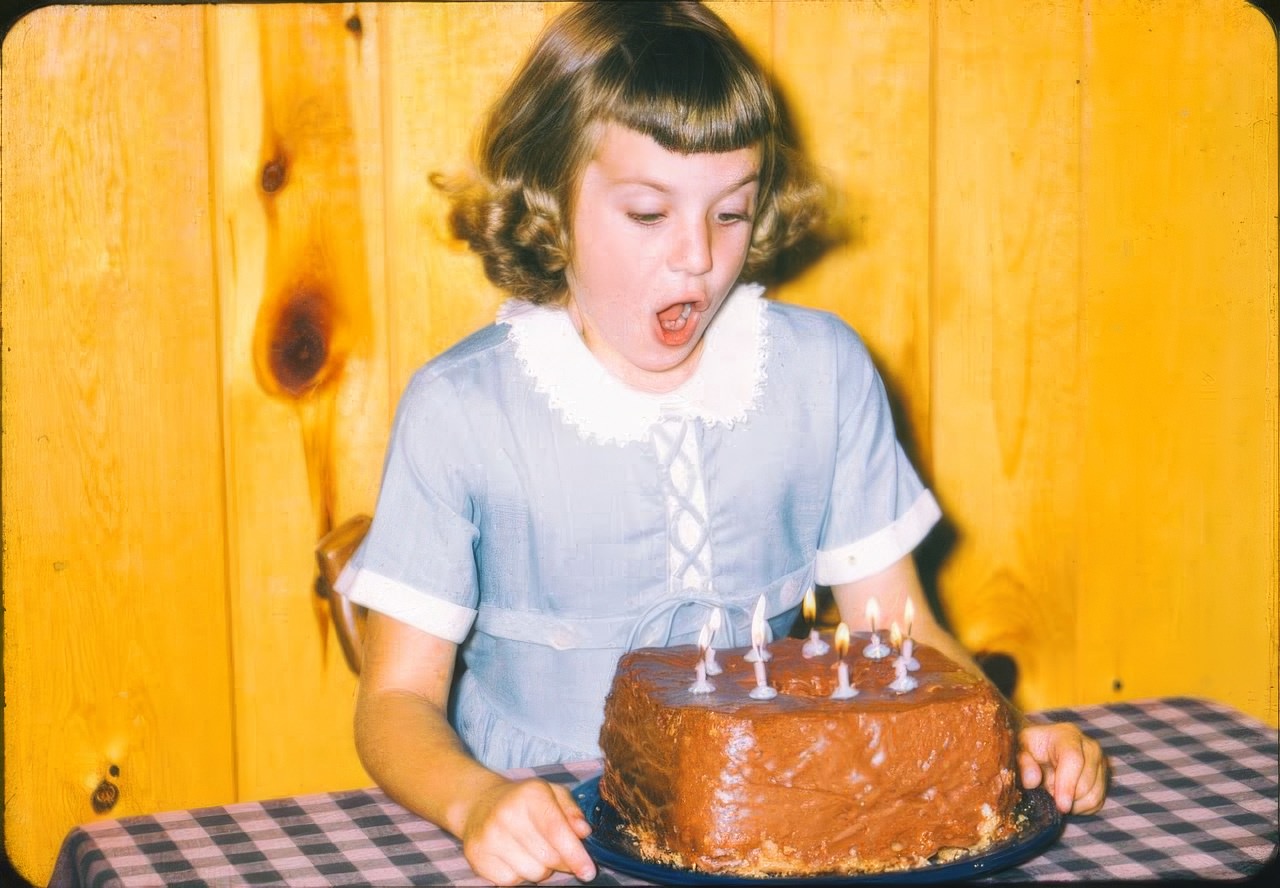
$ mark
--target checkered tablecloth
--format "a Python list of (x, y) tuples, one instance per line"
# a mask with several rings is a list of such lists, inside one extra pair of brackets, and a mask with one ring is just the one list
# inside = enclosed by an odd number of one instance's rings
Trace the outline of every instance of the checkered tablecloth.
[[(1055, 710), (1034, 715), (1036, 720), (1072, 721), (1099, 741), (1111, 758), (1113, 773), (1108, 802), (1097, 816), (1068, 817), (1060, 841), (1021, 866), (984, 876), (983, 881), (1135, 879), (1233, 879), (1260, 873), (1276, 854), (1279, 795), (1277, 780), (1277, 731), (1233, 709), (1200, 699), (1168, 698), (1141, 702)], [(75, 829), (64, 839), (51, 886), (168, 886), (282, 884), (293, 886), (487, 884), (470, 872), (456, 840), (390, 801), (382, 792), (373, 788), (95, 822)], [(520, 771), (571, 786), (600, 772), (598, 762), (584, 762)], [(594, 885), (645, 884), (631, 877), (602, 869)], [(571, 876), (551, 880), (553, 884), (577, 884)]]

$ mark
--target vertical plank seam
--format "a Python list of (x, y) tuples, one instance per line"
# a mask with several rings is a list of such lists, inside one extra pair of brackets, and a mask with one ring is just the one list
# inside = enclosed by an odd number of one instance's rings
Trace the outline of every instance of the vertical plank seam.
[[(1084, 297), (1084, 227), (1087, 222), (1084, 213), (1084, 149), (1085, 53), (1088, 42), (1088, 0), (1081, 0), (1078, 7), (1079, 27), (1076, 38), (1075, 77), (1075, 331), (1074, 356), (1076, 375), (1075, 393), (1082, 404), (1088, 404), (1088, 395), (1084, 391), (1089, 379), (1084, 370), (1084, 331), (1088, 323), (1084, 313), (1087, 303)], [(1079, 644), (1083, 634), (1080, 630), (1080, 518), (1083, 502), (1082, 485), (1076, 484), (1074, 493), (1076, 500), (1071, 528), (1075, 557), (1071, 559), (1071, 642), (1070, 701), (1080, 700), (1080, 664), (1085, 659)], [(1075, 436), (1076, 468), (1083, 472), (1084, 458), (1081, 448), (1084, 442), (1083, 421), (1076, 417)], [(1078, 418), (1082, 411), (1075, 411)]]
[(935, 328), (938, 294), (938, 147), (938, 109), (937, 104), (939, 47), (938, 42), (939, 12), (936, 0), (930, 0), (928, 47), (927, 100), (928, 115), (927, 128), (927, 266), (926, 270), (925, 317), (921, 323), (926, 344), (923, 350), (927, 364), (926, 372), (927, 384), (922, 387), (926, 401), (917, 412), (918, 417), (923, 415), (927, 428), (920, 431), (919, 438), (928, 442), (928, 450), (924, 460), (928, 466), (921, 466), (935, 482), (937, 477), (934, 405), (936, 400), (938, 383), (938, 332)]
[[(370, 331), (375, 343), (382, 342), (385, 350), (386, 364), (384, 379), (386, 390), (386, 403), (393, 412), (401, 394), (397, 384), (400, 361), (397, 355), (393, 354), (398, 342), (391, 332), (397, 328), (395, 315), (397, 302), (394, 298), (394, 263), (392, 257), (393, 248), (387, 233), (392, 230), (392, 209), (394, 181), (400, 170), (394, 162), (392, 123), (394, 105), (388, 85), (394, 82), (391, 39), (385, 36), (390, 29), (387, 16), (396, 6), (378, 8), (374, 23), (374, 39), (378, 56), (377, 74), (379, 103), (378, 127), (381, 143), (380, 201), (383, 236), (381, 261), (382, 267), (382, 329), (375, 332), (375, 325), (371, 323)], [(371, 311), (374, 296), (370, 293)], [(389, 422), (392, 417), (382, 417)]]
[(214, 111), (218, 52), (215, 5), (205, 6), (201, 20), (202, 42), (204, 50), (205, 111), (209, 136), (207, 140), (208, 165), (209, 244), (214, 272), (212, 284), (214, 311), (215, 372), (218, 385), (217, 421), (221, 435), (221, 460), (223, 475), (220, 493), (224, 579), (223, 598), (225, 613), (225, 641), (229, 680), (227, 685), (232, 793), (235, 801), (242, 800), (239, 715), (236, 696), (238, 665), (236, 654), (236, 616), (234, 589), (238, 581), (232, 544), (230, 470), (231, 453), (227, 415), (227, 401), (223, 277), (219, 272), (220, 264), (219, 234), (222, 211), (218, 179), (221, 168), (218, 164), (220, 138), (213, 137), (221, 132)]
[[(1086, 431), (1093, 406), (1092, 395), (1092, 371), (1088, 351), (1090, 327), (1088, 282), (1089, 278), (1088, 254), (1091, 225), (1088, 197), (1088, 188), (1091, 129), (1089, 125), (1090, 104), (1092, 100), (1093, 0), (1082, 0), (1080, 10), (1079, 47), (1080, 83), (1077, 111), (1077, 176), (1078, 224), (1076, 341), (1076, 359), (1079, 372), (1076, 390), (1080, 401), (1079, 420), (1075, 430), (1080, 473), (1089, 471), (1089, 445), (1091, 438)], [(1071, 700), (1115, 698), (1112, 683), (1104, 677), (1107, 671), (1114, 677), (1117, 671), (1113, 653), (1110, 662), (1090, 671), (1085, 665), (1097, 653), (1084, 645), (1091, 628), (1096, 636), (1099, 626), (1086, 626), (1082, 601), (1081, 577), (1084, 563), (1092, 554), (1080, 551), (1080, 540), (1090, 538), (1084, 532), (1083, 524), (1090, 510), (1084, 494), (1076, 511), (1074, 531), (1077, 543), (1077, 553), (1071, 594), (1075, 597), (1073, 646), (1075, 655), (1074, 678)], [(1089, 607), (1087, 613), (1096, 613), (1097, 607)]]
[[(1077, 465), (1081, 472), (1085, 466), (1085, 416), (1089, 402), (1089, 379), (1085, 353), (1088, 301), (1085, 295), (1085, 261), (1086, 227), (1089, 221), (1085, 211), (1086, 147), (1085, 105), (1087, 98), (1087, 67), (1091, 0), (1081, 0), (1078, 8), (1077, 69), (1075, 121), (1076, 133), (1076, 257), (1074, 355), (1077, 374), (1076, 397), (1080, 399), (1076, 412), (1077, 420), (1074, 430)], [(1081, 524), (1085, 510), (1083, 484), (1076, 483), (1073, 529), (1073, 545), (1075, 556), (1072, 560), (1070, 593), (1072, 597), (1072, 639), (1073, 665), (1067, 699), (1074, 702), (1080, 700), (1083, 684), (1082, 665), (1086, 660), (1082, 647), (1083, 631), (1081, 609)]]

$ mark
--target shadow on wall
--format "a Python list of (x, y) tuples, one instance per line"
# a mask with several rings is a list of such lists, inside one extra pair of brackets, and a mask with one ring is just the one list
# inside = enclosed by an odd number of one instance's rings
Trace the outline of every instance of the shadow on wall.
[(781, 130), (787, 143), (798, 160), (820, 188), (825, 199), (821, 202), (823, 216), (795, 243), (777, 257), (771, 267), (755, 275), (756, 279), (770, 289), (800, 277), (834, 249), (855, 249), (861, 242), (857, 221), (842, 210), (845, 204), (839, 191), (812, 162), (811, 157), (795, 125), (785, 89), (776, 80), (772, 80), (782, 122)]

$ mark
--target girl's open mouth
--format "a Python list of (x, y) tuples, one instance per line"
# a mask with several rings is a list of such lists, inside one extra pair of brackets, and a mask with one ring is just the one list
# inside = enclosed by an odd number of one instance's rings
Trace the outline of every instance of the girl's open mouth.
[(657, 313), (657, 333), (660, 339), (666, 346), (678, 348), (687, 345), (698, 331), (701, 312), (694, 307), (698, 304), (692, 301), (676, 303)]
[(668, 332), (676, 332), (682, 330), (685, 326), (693, 308), (692, 303), (678, 303), (658, 313), (658, 319), (663, 329)]

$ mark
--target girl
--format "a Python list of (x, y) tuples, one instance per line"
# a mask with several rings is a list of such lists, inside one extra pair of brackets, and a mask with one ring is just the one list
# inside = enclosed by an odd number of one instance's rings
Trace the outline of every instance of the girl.
[[(351, 601), (370, 608), (356, 714), (356, 743), (367, 770), (394, 799), (459, 836), (474, 871), (496, 883), (543, 880), (556, 870), (595, 877), (580, 840), (590, 831), (567, 791), (538, 780), (510, 781), (501, 769), (594, 757), (604, 701), (618, 657), (631, 646), (694, 643), (713, 606), (729, 618), (730, 639), (745, 645), (752, 607), (763, 596), (774, 633), (786, 633), (809, 586), (830, 584), (842, 615), (853, 626), (873, 594), (889, 615), (914, 601), (917, 637), (972, 663), (929, 615), (910, 554), (940, 514), (896, 440), (883, 387), (858, 336), (832, 315), (765, 300), (755, 279), (816, 224), (819, 192), (784, 139), (779, 110), (766, 79), (722, 21), (697, 3), (582, 3), (554, 20), (493, 110), (483, 134), (476, 180), (453, 191), (455, 231), (482, 257), (489, 279), (515, 297), (489, 325), (423, 367), (407, 386), (394, 424), (378, 506), (369, 534), (338, 584)], [(1105, 764), (1097, 746), (1068, 725), (1022, 731), (1023, 784), (1047, 783), (1062, 810), (1092, 811), (1103, 802)]]

